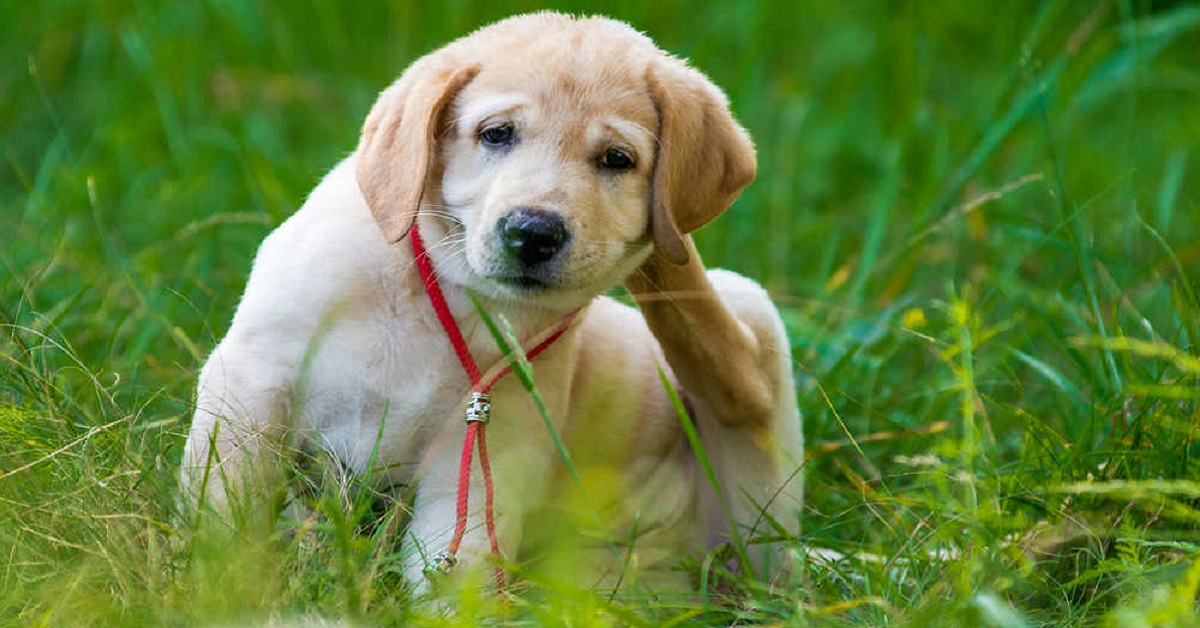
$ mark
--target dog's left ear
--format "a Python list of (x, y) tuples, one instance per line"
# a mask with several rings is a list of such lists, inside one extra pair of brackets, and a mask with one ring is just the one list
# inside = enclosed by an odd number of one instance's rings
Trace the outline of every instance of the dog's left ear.
[(756, 157), (753, 144), (747, 132), (732, 117), (725, 94), (702, 74), (676, 59), (667, 57), (647, 70), (647, 81), (659, 115), (659, 138), (653, 185), (652, 234), (656, 250), (660, 256), (678, 265), (686, 264), (689, 256), (682, 236), (707, 224), (731, 205), (743, 188), (753, 180), (756, 172)]
[(443, 112), (458, 93), (480, 70), (479, 65), (457, 65), (435, 53), (417, 61), (380, 95), (365, 122), (357, 153), (357, 181), (371, 211), (389, 243), (395, 243), (406, 236), (415, 219), (435, 154), (437, 137), (443, 125)]

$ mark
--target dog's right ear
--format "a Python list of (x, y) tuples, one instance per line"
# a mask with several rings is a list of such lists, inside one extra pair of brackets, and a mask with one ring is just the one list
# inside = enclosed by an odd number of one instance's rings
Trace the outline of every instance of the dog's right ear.
[(436, 142), (444, 124), (443, 112), (460, 90), (478, 74), (480, 68), (477, 64), (448, 66), (441, 60), (431, 55), (416, 62), (379, 96), (365, 122), (357, 152), (357, 182), (371, 211), (389, 244), (402, 240), (411, 228), (423, 195), (428, 174), (435, 155)]

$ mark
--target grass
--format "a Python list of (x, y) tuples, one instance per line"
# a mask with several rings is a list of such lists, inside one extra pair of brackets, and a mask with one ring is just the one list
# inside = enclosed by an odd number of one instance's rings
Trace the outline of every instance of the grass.
[(227, 326), (258, 241), (300, 204), (319, 176), (351, 148), (373, 95), (417, 55), (499, 16), (538, 7), (532, 2), (302, 2), (45, 2), (0, 4), (0, 126), (4, 137), (0, 190), (0, 618), (12, 625), (172, 625), (295, 616), (347, 617), (373, 624), (677, 625), (1197, 625), (1200, 581), (1200, 205), (1200, 46), (1200, 4), (1142, 0), (806, 3), (775, 1), (684, 4), (617, 1), (604, 6), (710, 74), (726, 91), (759, 145), (760, 177), (728, 214), (697, 237), (707, 262), (757, 277), (776, 295), (793, 339), (809, 454), (804, 532), (795, 547), (835, 550), (843, 559), (808, 557), (793, 590), (769, 590), (745, 580), (687, 607), (669, 607), (648, 599), (602, 600), (543, 579), (506, 609), (464, 591), (457, 617), (427, 616), (407, 602), (384, 526), (364, 526), (363, 490), (351, 485), (313, 500), (323, 518), (279, 521), (281, 533), (224, 544), (176, 525), (172, 493), (198, 365)]

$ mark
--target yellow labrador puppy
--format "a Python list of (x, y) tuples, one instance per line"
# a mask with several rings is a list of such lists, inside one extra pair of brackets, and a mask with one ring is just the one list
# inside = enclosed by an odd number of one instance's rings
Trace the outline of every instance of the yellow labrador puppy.
[[(701, 74), (621, 22), (540, 12), (495, 23), (419, 59), (382, 93), (366, 120), (359, 148), (324, 178), (299, 211), (264, 240), (231, 327), (200, 373), (196, 413), (182, 464), (187, 494), (226, 512), (278, 479), (278, 451), (319, 448), (380, 485), (417, 487), (405, 539), (410, 577), (418, 588), (453, 539), (470, 384), (415, 265), (410, 232), (416, 224), (450, 314), (480, 370), (495, 373), (503, 355), (469, 299), (472, 293), (490, 316), (506, 320), (526, 350), (559, 324), (567, 330), (531, 363), (552, 426), (550, 430), (516, 375), (501, 377), (494, 386), (487, 442), (494, 485), (495, 536), (505, 561), (531, 560), (547, 552), (547, 521), (557, 514), (580, 522), (564, 575), (587, 587), (639, 582), (660, 591), (693, 587), (678, 561), (722, 542), (795, 533), (801, 493), (802, 442), (787, 337), (767, 294), (756, 283), (728, 271), (705, 271), (688, 235), (723, 212), (755, 174), (755, 152), (747, 133), (733, 120), (723, 93)], [(483, 474), (477, 465), (469, 473), (466, 524), (458, 562), (483, 565), (492, 551), (486, 531)], [(660, 368), (691, 412), (702, 453), (697, 452), (659, 376)], [(773, 570), (773, 544), (755, 542), (750, 560), (758, 569)], [(641, 312), (600, 295), (624, 282)], [(557, 451), (554, 431), (564, 441), (571, 465)]]

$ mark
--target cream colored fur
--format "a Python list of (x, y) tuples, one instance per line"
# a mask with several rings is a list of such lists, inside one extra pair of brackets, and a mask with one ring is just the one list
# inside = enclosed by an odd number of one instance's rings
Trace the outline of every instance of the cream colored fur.
[[(482, 370), (500, 364), (499, 351), (467, 298), (470, 289), (493, 316), (505, 318), (520, 339), (533, 338), (576, 308), (583, 308), (571, 330), (533, 363), (536, 381), (557, 432), (564, 437), (588, 495), (581, 499), (530, 397), (512, 375), (495, 386), (488, 442), (494, 473), (500, 546), (507, 559), (525, 561), (547, 553), (546, 519), (584, 509), (577, 542), (566, 549), (568, 577), (587, 587), (639, 582), (659, 590), (687, 590), (692, 584), (676, 563), (730, 537), (728, 524), (658, 376), (661, 368), (694, 410), (696, 425), (741, 537), (777, 534), (764, 521), (762, 509), (794, 533), (801, 495), (802, 444), (787, 337), (766, 292), (750, 280), (727, 271), (705, 272), (687, 234), (717, 216), (754, 176), (754, 147), (730, 114), (724, 96), (708, 80), (619, 21), (542, 13), (512, 18), (475, 32), (415, 62), (380, 98), (368, 118), (358, 150), (326, 175), (299, 211), (264, 240), (230, 330), (203, 367), (182, 476), (185, 493), (228, 513), (238, 500), (268, 494), (292, 448), (322, 449), (360, 475), (375, 456), (374, 480), (380, 487), (417, 486), (405, 543), (412, 583), (422, 588), (425, 560), (450, 542), (468, 382), (423, 292), (406, 235), (416, 219), (451, 308)], [(521, 205), (562, 215), (571, 237), (545, 289), (520, 288), (502, 280), (512, 270), (498, 242), (496, 221)], [(474, 473), (468, 532), (460, 556), (470, 566), (486, 555), (479, 473)], [(503, 152), (481, 144), (480, 131), (496, 124), (510, 124), (519, 138)], [(597, 166), (600, 155), (614, 146), (633, 158), (633, 168), (616, 172)], [(599, 295), (626, 280), (643, 312)], [(762, 544), (754, 557), (759, 569), (779, 568), (772, 545)], [(617, 576), (627, 563), (635, 573)]]

